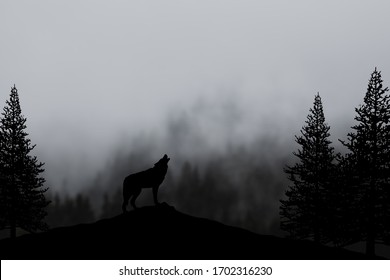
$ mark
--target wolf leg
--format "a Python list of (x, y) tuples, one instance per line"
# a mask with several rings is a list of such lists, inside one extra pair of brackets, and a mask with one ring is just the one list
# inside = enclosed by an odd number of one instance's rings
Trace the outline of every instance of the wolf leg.
[(159, 204), (158, 201), (157, 197), (158, 191), (159, 186), (155, 186), (154, 188), (153, 186), (153, 197), (155, 205), (158, 205)]
[(132, 195), (128, 186), (126, 186), (126, 178), (123, 184), (123, 198), (122, 209), (123, 213), (126, 213), (127, 211), (127, 207), (129, 199), (131, 196)]
[(126, 213), (127, 212), (127, 208), (129, 197), (125, 198), (127, 197), (124, 197), (124, 200), (122, 204), (122, 209), (123, 213)]
[(137, 188), (134, 192), (132, 197), (130, 201), (130, 203), (135, 210), (137, 208), (135, 204), (135, 201), (141, 192), (141, 188)]

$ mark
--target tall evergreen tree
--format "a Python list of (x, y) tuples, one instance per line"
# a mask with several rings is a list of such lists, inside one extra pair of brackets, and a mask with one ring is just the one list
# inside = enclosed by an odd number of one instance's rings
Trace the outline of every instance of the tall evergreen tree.
[(382, 87), (383, 82), (381, 76), (381, 72), (375, 68), (369, 80), (367, 91), (364, 98), (364, 103), (355, 109), (357, 124), (352, 127), (353, 132), (349, 133), (347, 141), (340, 141), (348, 148), (349, 152), (345, 158), (351, 168), (349, 179), (349, 188), (354, 199), (351, 200), (350, 205), (352, 205), (353, 211), (357, 214), (351, 226), (355, 232), (359, 233), (361, 239), (366, 241), (366, 253), (370, 255), (375, 255), (375, 243), (378, 241), (384, 241), (390, 232), (388, 226), (390, 207), (389, 187), (390, 179), (390, 97), (387, 93), (390, 89)]
[(299, 160), (295, 165), (286, 167), (285, 171), (292, 184), (286, 192), (287, 200), (281, 200), (280, 215), (281, 213), (281, 229), (290, 233), (292, 238), (301, 239), (311, 239), (319, 243), (325, 243), (329, 242), (328, 232), (329, 226), (329, 218), (328, 209), (329, 201), (327, 200), (332, 186), (331, 180), (334, 169), (334, 165), (335, 155), (329, 139), (330, 133), (329, 134), (330, 127), (325, 122), (323, 107), (319, 93), (315, 96), (314, 105), (307, 117), (306, 124), (301, 130), (301, 136), (295, 136), (297, 142), (301, 147), (298, 151), (293, 153)]
[(46, 224), (42, 221), (46, 215), (45, 207), (49, 204), (45, 198), (44, 193), (48, 190), (43, 187), (45, 179), (39, 175), (44, 171), (42, 163), (38, 161), (36, 156), (31, 156), (30, 152), (34, 149), (35, 145), (31, 145), (31, 140), (27, 138), (28, 134), (25, 132), (26, 126), (26, 119), (22, 114), (17, 90), (15, 86), (11, 89), (10, 99), (6, 101), (6, 105), (3, 110), (0, 125), (0, 168), (1, 172), (0, 201), (2, 212), (0, 218), (2, 228), (10, 228), (10, 235), (13, 239), (16, 235), (16, 228), (19, 227), (25, 230), (30, 231), (42, 230), (46, 229)]

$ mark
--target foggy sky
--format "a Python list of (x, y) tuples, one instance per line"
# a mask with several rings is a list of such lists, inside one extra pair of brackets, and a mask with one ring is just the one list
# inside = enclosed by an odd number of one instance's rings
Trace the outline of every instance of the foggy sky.
[(55, 185), (61, 185), (66, 177), (69, 182), (85, 179), (104, 167), (117, 149), (127, 152), (137, 148), (136, 143), (149, 141), (157, 158), (163, 154), (192, 157), (212, 151), (222, 151), (232, 145), (248, 145), (263, 136), (275, 137), (281, 144), (293, 142), (304, 122), (317, 92), (321, 93), (327, 121), (331, 126), (332, 140), (346, 137), (346, 129), (353, 124), (354, 108), (362, 102), (371, 72), (378, 66), (386, 86), (390, 84), (390, 64), (388, 53), (390, 49), (388, 1), (248, 1), (135, 1), (115, 0), (111, 1), (75, 0), (60, 1), (40, 0), (33, 1), (1, 0), (0, 5), (0, 88), (2, 109), (14, 83), (18, 89), (23, 113), (27, 118), (28, 131), (40, 160), (46, 162), (47, 177)]

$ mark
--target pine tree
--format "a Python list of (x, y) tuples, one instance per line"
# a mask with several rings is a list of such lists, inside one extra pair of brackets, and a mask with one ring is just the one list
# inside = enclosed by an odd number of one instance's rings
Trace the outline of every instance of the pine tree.
[(306, 124), (302, 129), (300, 136), (295, 136), (297, 142), (301, 147), (298, 151), (293, 153), (299, 160), (295, 165), (286, 167), (285, 170), (292, 184), (286, 192), (287, 200), (281, 200), (280, 215), (281, 213), (281, 229), (290, 233), (290, 237), (298, 239), (311, 239), (319, 243), (326, 243), (330, 241), (328, 236), (329, 224), (329, 202), (327, 198), (331, 192), (332, 185), (331, 180), (334, 170), (334, 165), (335, 155), (329, 139), (330, 133), (329, 134), (330, 126), (326, 125), (321, 98), (319, 92), (315, 97), (314, 105), (307, 117)]
[(329, 232), (331, 236), (332, 241), (336, 246), (341, 247), (357, 243), (361, 240), (361, 233), (354, 225), (360, 218), (360, 212), (355, 210), (359, 208), (356, 198), (356, 192), (353, 186), (356, 185), (357, 179), (354, 175), (355, 171), (354, 167), (354, 163), (351, 155), (342, 156), (338, 153), (337, 158), (337, 170), (334, 175), (334, 187), (328, 198), (329, 204), (329, 215), (331, 223), (331, 227), (332, 231)]
[(30, 152), (34, 149), (35, 145), (31, 145), (31, 140), (27, 138), (28, 134), (25, 132), (26, 126), (26, 119), (22, 114), (17, 90), (15, 86), (11, 89), (10, 99), (6, 101), (6, 105), (3, 110), (0, 126), (0, 143), (1, 147), (0, 156), (1, 182), (0, 201), (2, 205), (1, 209), (2, 211), (0, 219), (2, 228), (10, 227), (10, 235), (13, 239), (16, 235), (16, 228), (19, 227), (30, 232), (46, 229), (46, 225), (43, 220), (46, 215), (45, 207), (49, 204), (45, 198), (44, 193), (48, 190), (43, 187), (45, 179), (39, 175), (44, 171), (42, 163), (38, 161), (36, 156), (31, 156)]
[(364, 98), (364, 103), (355, 109), (356, 114), (355, 119), (358, 123), (352, 127), (353, 131), (348, 134), (348, 141), (340, 141), (347, 147), (349, 152), (346, 156), (348, 163), (352, 168), (349, 178), (349, 188), (353, 198), (350, 203), (353, 210), (357, 214), (351, 226), (355, 232), (359, 233), (361, 239), (366, 241), (366, 253), (370, 255), (375, 255), (375, 243), (380, 240), (384, 241), (389, 234), (388, 222), (390, 218), (389, 214), (390, 200), (389, 194), (390, 170), (389, 162), (390, 156), (390, 97), (386, 92), (390, 89), (382, 87), (383, 82), (381, 76), (381, 72), (375, 68), (369, 80), (367, 91)]

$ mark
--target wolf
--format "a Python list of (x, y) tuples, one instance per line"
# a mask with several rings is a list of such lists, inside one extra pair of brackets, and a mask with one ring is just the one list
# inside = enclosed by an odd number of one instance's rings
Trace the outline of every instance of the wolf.
[(152, 188), (153, 192), (153, 196), (154, 202), (157, 206), (158, 202), (157, 195), (159, 186), (160, 186), (164, 179), (168, 169), (168, 163), (170, 159), (166, 154), (158, 161), (154, 165), (154, 167), (137, 173), (131, 174), (124, 179), (123, 184), (123, 200), (122, 209), (123, 213), (127, 212), (127, 205), (130, 198), (131, 197), (130, 203), (135, 210), (136, 208), (135, 201), (141, 192), (142, 188)]

